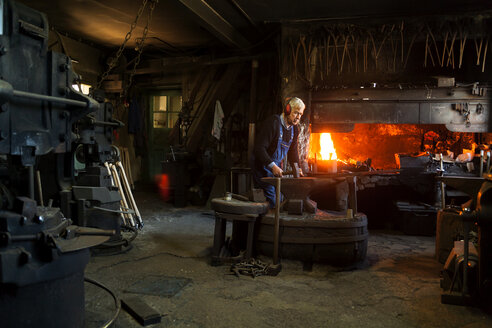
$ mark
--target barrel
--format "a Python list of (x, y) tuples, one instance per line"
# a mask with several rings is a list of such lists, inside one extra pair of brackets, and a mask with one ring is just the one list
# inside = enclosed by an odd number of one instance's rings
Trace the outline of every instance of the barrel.
[[(359, 264), (364, 261), (367, 251), (368, 235), (366, 214), (358, 213), (352, 218), (325, 213), (318, 211), (316, 215), (293, 216), (281, 215), (280, 221), (279, 238), (280, 242), (279, 253), (282, 258), (311, 262), (324, 263), (337, 266), (347, 266)], [(257, 253), (272, 256), (273, 251), (274, 215), (268, 214), (257, 220), (255, 244)]]

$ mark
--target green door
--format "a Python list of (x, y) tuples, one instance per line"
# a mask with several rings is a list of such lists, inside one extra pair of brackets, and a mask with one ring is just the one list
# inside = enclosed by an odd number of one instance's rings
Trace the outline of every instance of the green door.
[(180, 90), (164, 90), (150, 95), (150, 109), (149, 118), (150, 116), (149, 133), (149, 157), (148, 155), (149, 166), (148, 175), (149, 181), (154, 181), (154, 177), (161, 172), (161, 162), (165, 160), (166, 154), (170, 152), (169, 134), (176, 123), (182, 106), (182, 98)]

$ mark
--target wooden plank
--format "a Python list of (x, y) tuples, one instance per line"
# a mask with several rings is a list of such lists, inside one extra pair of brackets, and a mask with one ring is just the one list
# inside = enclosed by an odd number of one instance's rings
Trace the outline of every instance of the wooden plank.
[(143, 301), (137, 297), (132, 297), (128, 298), (121, 299), (122, 307), (138, 321), (141, 325), (146, 326), (151, 324), (160, 323), (161, 321), (161, 315), (149, 306)]

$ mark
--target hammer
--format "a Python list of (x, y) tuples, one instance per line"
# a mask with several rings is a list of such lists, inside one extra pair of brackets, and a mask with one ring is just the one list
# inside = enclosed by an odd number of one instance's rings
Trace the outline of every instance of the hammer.
[(293, 169), (292, 171), (287, 171), (282, 173), (285, 175), (287, 175), (292, 174), (294, 178), (299, 178), (300, 176), (299, 171), (300, 171), (298, 163), (292, 163)]

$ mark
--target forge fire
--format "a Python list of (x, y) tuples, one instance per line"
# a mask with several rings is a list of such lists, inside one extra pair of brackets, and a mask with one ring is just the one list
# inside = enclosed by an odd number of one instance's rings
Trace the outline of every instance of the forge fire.
[(480, 134), (457, 132), (451, 132), (442, 125), (388, 124), (356, 124), (352, 132), (344, 133), (312, 133), (310, 139), (308, 162), (313, 169), (313, 163), (318, 163), (318, 170), (320, 167), (319, 163), (326, 163), (333, 161), (337, 163), (339, 168), (343, 166), (359, 167), (364, 164), (368, 170), (388, 170), (398, 168), (395, 158), (395, 154), (402, 153), (412, 155), (427, 153), (431, 155), (444, 154), (453, 160), (461, 154), (473, 151), (476, 143), (481, 143), (479, 138), (488, 138), (489, 134)]

